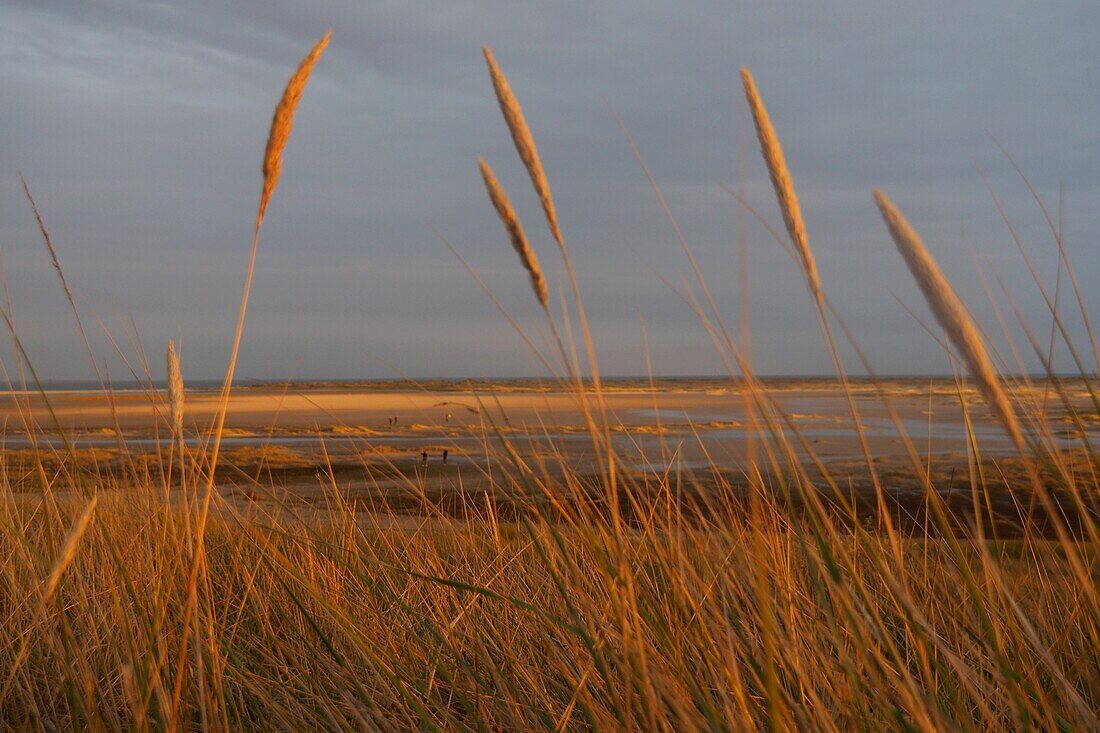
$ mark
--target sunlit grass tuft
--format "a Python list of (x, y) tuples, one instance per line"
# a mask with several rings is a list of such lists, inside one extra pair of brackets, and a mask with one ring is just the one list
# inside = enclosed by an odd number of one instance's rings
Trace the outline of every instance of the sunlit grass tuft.
[[(1088, 730), (1100, 727), (1100, 633), (1097, 463), (1087, 440), (1063, 440), (1039, 405), (1002, 386), (969, 318), (911, 228), (882, 195), (877, 198), (889, 230), (968, 370), (1016, 443), (1017, 455), (990, 459), (972, 429), (964, 480), (930, 471), (913, 451), (883, 479), (917, 487), (921, 506), (888, 504), (876, 477), (871, 500), (858, 494), (856, 482), (877, 474), (870, 453), (862, 465), (825, 464), (721, 326), (704, 315), (693, 293), (680, 292), (702, 319), (756, 418), (749, 426), (761, 458), (689, 470), (665, 449), (624, 457), (623, 442), (634, 437), (606, 411), (599, 381), (582, 376), (566, 320), (571, 307), (580, 314), (593, 374), (596, 366), (577, 286), (532, 136), (501, 70), (484, 50), (499, 103), (568, 268), (574, 301), (562, 310), (564, 338), (558, 336), (542, 271), (507, 199), (484, 162), (483, 179), (556, 339), (557, 355), (542, 354), (520, 328), (525, 342), (582, 410), (597, 466), (585, 468), (543, 429), (510, 425), (492, 406), (492, 390), (471, 386), (466, 431), (479, 439), (482, 460), (468, 462), (478, 481), (441, 491), (415, 462), (370, 446), (371, 429), (339, 425), (316, 435), (365, 441), (356, 454), (375, 503), (368, 506), (345, 491), (327, 452), (310, 476), (316, 499), (309, 503), (271, 478), (273, 457), (291, 468), (295, 457), (280, 445), (244, 446), (218, 459), (262, 221), (279, 173), (293, 109), (328, 38), (327, 34), (300, 65), (277, 109), (265, 157), (263, 189), (232, 354), (212, 430), (187, 431), (180, 360), (171, 341), (167, 349), (169, 454), (50, 450), (21, 401), (31, 447), (4, 454), (0, 469), (0, 603), (8, 633), (0, 635), (0, 727), (45, 729), (526, 730)], [(749, 74), (742, 75), (776, 194), (834, 355), (824, 294), (777, 137)], [(839, 389), (854, 398), (838, 358)], [(159, 414), (165, 400), (149, 383), (149, 396)], [(1017, 417), (1030, 427), (1032, 442), (1025, 445)], [(1071, 414), (1070, 424), (1090, 424), (1094, 416)], [(1067, 411), (1081, 401), (1062, 391)]]

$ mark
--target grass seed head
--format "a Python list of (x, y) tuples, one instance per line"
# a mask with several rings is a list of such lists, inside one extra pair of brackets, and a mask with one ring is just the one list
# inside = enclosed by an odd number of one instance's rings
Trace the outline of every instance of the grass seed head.
[(483, 50), (499, 105), (515, 145), (518, 154), (527, 170), (535, 190), (540, 199), (550, 230), (558, 244), (562, 246), (563, 240), (559, 227), (554, 203), (533, 136), (526, 122), (521, 108), (507, 80), (496, 61), (489, 47), (485, 46)]
[(761, 149), (788, 233), (801, 259), (807, 281), (812, 294), (818, 303), (822, 303), (820, 280), (814, 256), (809, 244), (804, 222), (792, 179), (786, 164), (782, 149), (767, 111), (749, 70), (742, 67), (741, 75), (746, 96), (755, 125)]
[(53, 596), (60, 582), (62, 576), (75, 557), (82, 538), (90, 525), (93, 518), (98, 499), (94, 494), (82, 512), (73, 522), (63, 544), (58, 553), (45, 584), (42, 596), (42, 605), (45, 606)]
[(176, 435), (180, 437), (183, 433), (184, 387), (179, 358), (172, 341), (169, 340), (167, 346), (167, 367), (168, 389), (172, 425)]
[(329, 43), (331, 31), (328, 31), (301, 62), (297, 70), (289, 80), (283, 95), (275, 110), (267, 143), (262, 167), (263, 177), (263, 186), (257, 218), (257, 223), (262, 221), (268, 203), (277, 185), (282, 167), (282, 154), (288, 140), (292, 127), (294, 114), (314, 67)]
[(915, 230), (884, 193), (876, 189), (874, 193), (875, 201), (898, 249), (922, 291), (934, 315), (959, 353), (992, 411), (1021, 452), (1027, 451), (1021, 429), (1012, 405), (1002, 387), (994, 367), (978, 331), (967, 311)]
[(511, 203), (487, 162), (479, 158), (480, 171), (491, 201), (505, 227), (512, 245), (530, 276), (532, 287), (542, 307), (548, 309), (548, 289), (536, 255), (529, 243)]

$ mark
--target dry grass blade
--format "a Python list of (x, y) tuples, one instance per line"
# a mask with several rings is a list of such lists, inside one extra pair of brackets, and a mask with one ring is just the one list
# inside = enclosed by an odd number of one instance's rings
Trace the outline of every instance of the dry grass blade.
[(20, 178), (25, 195), (29, 203), (50, 257), (52, 265), (57, 273), (84, 344), (97, 379), (102, 385), (103, 379), (77, 308), (73, 294), (66, 278), (50, 234), (47, 229), (38, 207), (25, 178), (20, 173)]
[[(521, 108), (506, 78), (496, 62), (491, 50), (483, 45), (483, 52), (486, 59), (497, 99), (517, 151), (527, 170), (543, 208), (551, 232), (559, 248), (573, 295), (586, 350), (595, 394), (600, 413), (605, 417), (605, 439), (609, 436), (604, 403), (595, 348), (581, 296), (576, 274), (561, 233), (553, 200), (531, 131), (527, 125)], [(609, 486), (613, 505), (616, 488), (614, 460), (608, 459)], [(568, 364), (569, 360), (556, 334), (564, 364)], [(551, 321), (551, 330), (555, 329)]]
[(52, 597), (60, 581), (61, 577), (74, 558), (81, 539), (87, 530), (93, 518), (98, 499), (94, 495), (81, 514), (73, 523), (59, 552), (46, 582), (42, 595), (41, 605), (45, 606)]
[(25, 195), (29, 202), (35, 219), (47, 248), (52, 264), (58, 275), (66, 296), (71, 306), (75, 309), (74, 299), (70, 288), (67, 282), (51, 237), (49, 233), (25, 178), (20, 173), (20, 178)]
[(1001, 385), (978, 331), (958, 297), (918, 235), (902, 214), (882, 192), (876, 189), (874, 195), (876, 203), (896, 245), (923, 293), (932, 311), (963, 359), (991, 409), (1013, 441), (1018, 450), (1025, 453), (1026, 447), (1021, 429), (1013, 408)]
[(485, 45), (483, 52), (487, 62), (493, 86), (502, 112), (518, 153), (528, 172), (536, 192), (540, 199), (550, 229), (558, 244), (562, 246), (563, 240), (558, 224), (556, 210), (533, 136), (528, 127), (521, 108), (506, 78), (497, 63), (490, 49)]
[(487, 162), (479, 158), (479, 167), (490, 199), (506, 229), (512, 245), (519, 257), (522, 264), (529, 274), (533, 290), (544, 309), (548, 308), (548, 289), (536, 255), (528, 241), (512, 205)]
[[(240, 308), (229, 361), (223, 386), (220, 410), (215, 422), (213, 447), (211, 453), (211, 466), (216, 465), (228, 401), (241, 341), (254, 272), (260, 232), (265, 212), (271, 196), (277, 185), (282, 165), (282, 154), (291, 132), (294, 112), (317, 61), (329, 43), (332, 31), (327, 31), (301, 62), (297, 70), (288, 82), (283, 94), (276, 107), (266, 146), (262, 168), (263, 184), (252, 241)], [(210, 480), (212, 486), (213, 468)]]
[[(766, 382), (757, 376), (742, 345), (727, 331), (700, 269), (697, 286), (653, 272), (697, 316), (729, 378), (657, 381), (644, 319), (639, 369), (649, 380), (614, 383), (604, 402), (593, 342), (566, 245), (558, 242), (574, 303), (562, 292), (559, 333), (535, 252), (491, 167), (479, 160), (484, 185), (543, 307), (561, 362), (553, 364), (448, 243), (448, 247), (519, 334), (541, 376), (528, 382), (411, 380), (387, 386), (274, 384), (229, 402), (268, 197), (274, 188), (292, 111), (323, 41), (290, 80), (265, 153), (263, 188), (224, 386), (217, 393), (186, 395), (190, 450), (183, 441), (184, 388), (178, 347), (167, 341), (167, 390), (125, 397), (128, 454), (100, 449), (102, 421), (83, 394), (54, 396), (43, 386), (15, 328), (8, 302), (1, 307), (24, 384), (0, 391), (0, 604), (8, 633), (0, 635), (0, 729), (495, 729), (694, 730), (718, 727), (781, 730), (1100, 730), (1100, 601), (1096, 590), (1098, 481), (1085, 383), (1053, 373), (1048, 345), (1033, 333), (1003, 282), (1004, 295), (1050, 379), (999, 381), (979, 332), (901, 213), (876, 192), (883, 216), (947, 334), (943, 347), (962, 355), (997, 413), (972, 420), (954, 379), (923, 386), (909, 380), (881, 380), (823, 292), (817, 310), (840, 383)], [(796, 235), (773, 229), (738, 192), (731, 192), (803, 269), (807, 241), (787, 175)], [(1012, 456), (985, 456), (986, 429), (1004, 418), (1019, 446), (1025, 436), (1035, 450)], [(867, 386), (849, 386), (829, 324), (831, 313), (870, 377)], [(865, 460), (861, 468), (833, 403), (847, 401)], [(389, 404), (414, 417), (383, 433), (370, 426)], [(230, 408), (242, 433), (221, 463), (217, 459)], [(678, 238), (682, 233), (639, 152), (635, 154)], [(886, 424), (862, 429), (856, 399)], [(909, 437), (927, 414), (927, 454)], [(809, 415), (790, 412), (803, 393), (818, 404)], [(151, 372), (134, 325), (136, 349), (146, 378)], [(161, 442), (167, 415), (179, 439)], [(580, 368), (582, 347), (588, 351), (592, 382)], [(1065, 412), (1045, 404), (1056, 392)]]
[[(81, 514), (72, 524), (52, 566), (39, 599), (37, 614), (41, 617), (45, 617), (47, 607), (51, 601), (59, 585), (62, 576), (75, 557), (77, 549), (93, 518), (98, 501), (98, 496), (94, 494)], [(16, 652), (7, 666), (7, 674), (4, 682), (0, 689), (0, 711), (4, 711), (13, 682), (17, 677), (24, 661), (27, 659), (31, 635), (25, 634)]]
[[(316, 63), (328, 44), (331, 34), (329, 30), (301, 62), (295, 74), (291, 77), (275, 111), (265, 151), (263, 166), (263, 185), (250, 250), (249, 260), (229, 360), (213, 425), (207, 477), (199, 515), (196, 522), (193, 546), (196, 548), (191, 563), (184, 606), (184, 639), (180, 646), (185, 650), (192, 620), (197, 630), (199, 619), (194, 614), (200, 582), (200, 573), (205, 569), (205, 556), (204, 549), (206, 524), (214, 491), (216, 473), (235, 370), (241, 344), (255, 266), (259, 239), (266, 207), (277, 184), (282, 162), (282, 152), (289, 138), (294, 112)], [(201, 652), (197, 644), (194, 648), (197, 667), (201, 669)]]
[(741, 68), (741, 74), (745, 93), (753, 118), (761, 149), (788, 233), (800, 257), (810, 290), (816, 301), (821, 305), (822, 297), (819, 274), (813, 254), (809, 246), (805, 226), (791, 176), (785, 162), (783, 152), (767, 111), (757, 89), (752, 76), (747, 68)]
[(810, 291), (818, 311), (825, 340), (848, 404), (857, 437), (876, 493), (881, 489), (870, 446), (866, 438), (858, 408), (849, 388), (848, 378), (830, 325), (815, 259), (809, 244), (805, 226), (795, 189), (778, 138), (752, 76), (747, 68), (741, 68), (741, 74), (746, 97), (754, 122), (762, 152), (790, 240), (798, 256)]
[(167, 365), (168, 391), (172, 424), (176, 436), (182, 436), (183, 432), (184, 398), (184, 387), (179, 358), (172, 341), (169, 340), (167, 346)]
[(277, 186), (282, 166), (282, 153), (288, 140), (292, 127), (294, 114), (315, 65), (329, 43), (331, 31), (328, 31), (301, 62), (297, 70), (289, 80), (283, 96), (275, 109), (262, 167), (264, 182), (257, 217), (258, 224), (262, 219), (271, 196)]

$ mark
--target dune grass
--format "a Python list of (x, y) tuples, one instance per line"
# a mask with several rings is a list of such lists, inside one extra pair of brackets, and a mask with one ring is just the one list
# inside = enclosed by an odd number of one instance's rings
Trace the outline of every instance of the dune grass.
[[(699, 316), (752, 409), (755, 460), (688, 471), (663, 450), (645, 458), (653, 470), (626, 470), (611, 439), (619, 427), (605, 409), (578, 285), (532, 136), (500, 66), (486, 48), (493, 87), (568, 274), (571, 295), (555, 313), (533, 251), (510, 205), (506, 229), (534, 286), (557, 354), (537, 354), (556, 389), (568, 390), (582, 410), (600, 470), (581, 473), (559, 452), (555, 468), (529, 448), (540, 436), (496, 423), (492, 410), (479, 411), (490, 490), (452, 499), (447, 512), (432, 503), (424, 475), (405, 475), (407, 492), (424, 499), (419, 512), (395, 524), (386, 513), (349, 503), (330, 474), (316, 479), (325, 496), (318, 510), (305, 511), (273, 486), (254, 481), (265, 501), (233, 504), (218, 491), (219, 450), (262, 220), (281, 165), (268, 165), (244, 293), (219, 415), (196, 450), (183, 446), (184, 393), (178, 355), (169, 343), (170, 399), (149, 386), (166, 440), (153, 461), (135, 459), (118, 471), (94, 470), (70, 452), (34, 447), (0, 469), (0, 602), (7, 632), (0, 636), (0, 726), (19, 729), (556, 730), (1085, 730), (1100, 727), (1100, 625), (1097, 461), (1083, 427), (1097, 416), (1072, 412), (1073, 401), (1059, 393), (1082, 437), (1068, 448), (1046, 406), (1020, 396), (1012, 406), (974, 327), (965, 332), (982, 354), (981, 393), (1001, 396), (1019, 434), (1021, 481), (998, 481), (972, 432), (965, 510), (948, 504), (897, 420), (927, 511), (924, 532), (900, 531), (875, 479), (873, 522), (856, 512), (846, 470), (824, 464), (754, 373), (746, 350), (725, 328), (703, 280), (675, 289)], [(791, 241), (783, 241), (804, 269), (831, 349), (827, 297), (816, 270), (789, 173), (759, 93), (746, 71), (746, 85)], [(1011, 540), (1003, 538), (988, 508), (991, 492), (1009, 493), (1018, 508)], [(327, 34), (292, 79), (279, 110), (292, 113)], [(276, 114), (272, 135), (277, 157), (287, 143), (289, 116)], [(572, 312), (580, 315), (581, 345), (572, 338)], [(475, 388), (470, 396), (481, 406), (493, 397)], [(22, 354), (14, 323), (5, 310), (11, 337)], [(509, 316), (530, 349), (537, 343)], [(1066, 390), (1065, 382), (1050, 374), (1051, 389)], [(959, 375), (959, 400), (970, 395)]]

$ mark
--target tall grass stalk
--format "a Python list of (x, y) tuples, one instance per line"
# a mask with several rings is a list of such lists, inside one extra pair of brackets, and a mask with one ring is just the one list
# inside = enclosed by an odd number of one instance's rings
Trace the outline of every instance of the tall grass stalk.
[[(439, 474), (371, 451), (369, 439), (354, 444), (357, 463), (338, 464), (330, 434), (312, 432), (320, 453), (297, 488), (284, 485), (221, 447), (263, 215), (276, 184), (294, 109), (328, 35), (293, 76), (274, 119), (246, 281), (226, 380), (215, 398), (210, 446), (193, 450), (183, 438), (201, 399), (185, 398), (178, 352), (167, 344), (168, 418), (179, 476), (152, 450), (123, 465), (95, 460), (72, 441), (48, 394), (11, 400), (9, 410), (31, 448), (5, 451), (0, 462), (0, 607), (8, 633), (0, 636), (0, 727), (28, 729), (533, 730), (1092, 730), (1100, 727), (1100, 611), (1096, 591), (1100, 554), (1095, 457), (1088, 442), (1058, 435), (1060, 417), (1032, 393), (1028, 379), (1001, 385), (972, 322), (915, 233), (884, 195), (875, 196), (886, 223), (959, 358), (987, 401), (1015, 419), (1014, 454), (991, 454), (968, 406), (973, 396), (959, 375), (953, 385), (963, 415), (968, 451), (961, 481), (921, 459), (891, 402), (894, 398), (810, 271), (792, 230), (772, 232), (802, 266), (822, 320), (838, 322), (874, 383), (859, 399), (884, 406), (905, 449), (888, 478), (916, 487), (921, 501), (905, 503), (903, 491), (866, 497), (868, 466), (829, 462), (769, 382), (756, 375), (747, 354), (747, 333), (732, 337), (700, 268), (694, 285), (666, 282), (696, 315), (757, 421), (749, 426), (759, 460), (714, 455), (699, 432), (673, 435), (659, 418), (657, 455), (607, 409), (577, 283), (553, 208), (544, 212), (563, 255), (574, 303), (562, 305), (560, 332), (517, 217), (485, 165), (489, 194), (527, 271), (562, 353), (560, 369), (493, 297), (552, 382), (582, 407), (592, 463), (548, 423), (510, 424), (493, 389), (469, 391), (467, 424), (447, 427), (478, 446), (446, 484)], [(521, 159), (535, 147), (506, 81), (488, 52), (494, 86)], [(569, 318), (576, 307), (592, 370), (593, 395), (583, 380)], [(1083, 380), (1049, 379), (1064, 405), (1079, 407)], [(22, 364), (38, 380), (6, 303), (2, 312)], [(165, 401), (146, 372), (154, 436)], [(683, 234), (639, 153), (639, 160), (678, 238)], [(1023, 441), (1021, 422), (1046, 441), (1045, 453)], [(769, 122), (764, 155), (783, 162)], [(696, 467), (680, 459), (690, 443), (704, 459)], [(188, 501), (185, 492), (202, 487), (202, 503)], [(845, 398), (856, 399), (856, 387), (842, 380)], [(1050, 349), (1025, 328), (1044, 358)], [(1031, 517), (1027, 493), (1042, 498)], [(67, 450), (50, 448), (55, 433)]]
[(990, 408), (1021, 453), (1026, 453), (1028, 449), (1016, 414), (1002, 386), (981, 338), (968, 313), (916, 232), (893, 203), (881, 191), (875, 190), (874, 199), (897, 247), (936, 317), (969, 369)]

